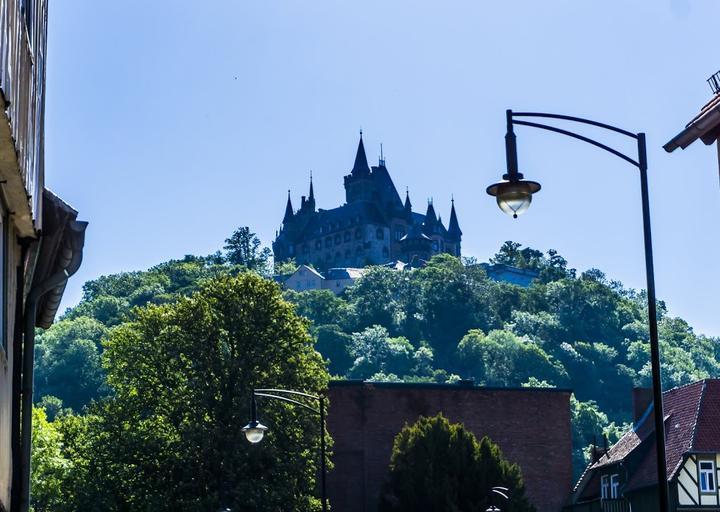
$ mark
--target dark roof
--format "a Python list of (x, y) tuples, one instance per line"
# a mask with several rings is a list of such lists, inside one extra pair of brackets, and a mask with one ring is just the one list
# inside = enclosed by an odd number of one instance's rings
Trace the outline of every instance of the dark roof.
[[(685, 454), (696, 452), (720, 452), (720, 379), (706, 379), (667, 391), (663, 393), (663, 410), (665, 421), (666, 453), (666, 463), (668, 479), (672, 479), (680, 467)], [(626, 434), (604, 455), (590, 469), (597, 469), (624, 461), (629, 455), (643, 444), (654, 439), (653, 405), (650, 406), (641, 419), (636, 423), (631, 431)], [(654, 466), (655, 452), (654, 441), (628, 483), (626, 490), (638, 489), (650, 485), (655, 485), (657, 478)]]
[(361, 133), (357, 151), (353, 168), (350, 174), (357, 175), (370, 174), (370, 168), (368, 164)]
[(720, 93), (714, 97), (701, 109), (700, 113), (687, 124), (684, 130), (677, 135), (662, 147), (668, 152), (672, 152), (679, 147), (683, 149), (687, 147), (699, 138), (707, 145), (711, 144), (717, 139), (720, 134)]
[[(328, 234), (332, 232), (344, 230), (350, 227), (365, 223), (385, 223), (386, 221), (380, 211), (374, 203), (370, 201), (356, 201), (328, 210), (318, 210), (305, 227), (300, 237), (301, 238), (310, 233), (314, 233), (318, 236), (320, 228), (329, 225), (336, 225), (329, 231), (323, 231), (323, 235)], [(352, 220), (352, 225), (345, 222)]]
[(449, 235), (455, 239), (460, 240), (462, 234), (457, 217), (453, 199), (451, 202), (451, 211), (448, 230)]

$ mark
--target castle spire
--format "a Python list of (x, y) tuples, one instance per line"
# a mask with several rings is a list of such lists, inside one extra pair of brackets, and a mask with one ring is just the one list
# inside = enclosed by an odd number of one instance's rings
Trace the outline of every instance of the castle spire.
[(308, 207), (313, 211), (315, 210), (315, 200), (313, 184), (312, 175), (312, 169), (310, 172), (310, 181), (309, 194), (307, 202), (308, 203)]
[(449, 224), (448, 231), (449, 236), (453, 239), (459, 241), (462, 236), (462, 232), (459, 225), (454, 204), (454, 196), (451, 200), (451, 211)]
[(360, 138), (353, 168), (351, 174), (358, 176), (359, 175), (365, 175), (370, 174), (370, 169), (368, 164), (365, 150), (362, 135), (362, 129), (360, 132)]
[(437, 218), (431, 198), (428, 201), (428, 206), (423, 225), (423, 231), (426, 235), (434, 232), (437, 222)]
[(286, 208), (283, 220), (283, 224), (285, 224), (290, 221), (291, 221), (294, 215), (290, 194), (290, 190), (288, 190), (288, 197), (287, 201)]

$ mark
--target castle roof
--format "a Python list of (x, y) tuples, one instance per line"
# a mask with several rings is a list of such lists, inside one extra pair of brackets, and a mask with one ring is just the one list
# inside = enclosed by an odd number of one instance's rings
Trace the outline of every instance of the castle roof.
[(455, 240), (461, 240), (462, 232), (459, 226), (454, 204), (454, 198), (451, 201), (451, 212), (448, 230), (448, 234)]
[(363, 175), (369, 175), (371, 171), (368, 163), (364, 146), (361, 132), (358, 146), (357, 150), (354, 165), (351, 174), (356, 176)]

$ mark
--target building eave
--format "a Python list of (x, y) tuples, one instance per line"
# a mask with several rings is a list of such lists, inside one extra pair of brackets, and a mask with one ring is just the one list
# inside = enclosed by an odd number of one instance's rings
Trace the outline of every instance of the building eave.
[(698, 139), (702, 140), (704, 144), (710, 145), (717, 140), (720, 135), (720, 95), (718, 95), (705, 106), (699, 115), (689, 122), (683, 130), (663, 146), (666, 152), (672, 152), (678, 148), (684, 149), (694, 142)]

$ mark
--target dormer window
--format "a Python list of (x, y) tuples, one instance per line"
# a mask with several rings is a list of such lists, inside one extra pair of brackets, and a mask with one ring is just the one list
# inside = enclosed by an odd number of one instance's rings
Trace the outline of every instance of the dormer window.
[(619, 499), (619, 474), (612, 474), (610, 477), (610, 495), (611, 499)]
[(608, 499), (609, 497), (609, 475), (602, 475), (601, 478), (601, 499)]
[(715, 493), (716, 489), (715, 466), (714, 461), (710, 460), (699, 460), (699, 480), (701, 492), (706, 493)]

